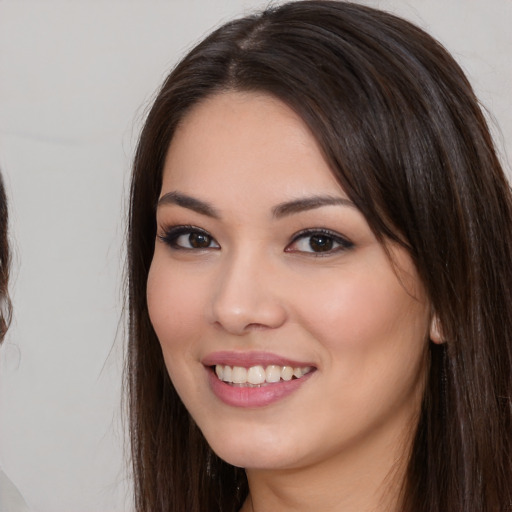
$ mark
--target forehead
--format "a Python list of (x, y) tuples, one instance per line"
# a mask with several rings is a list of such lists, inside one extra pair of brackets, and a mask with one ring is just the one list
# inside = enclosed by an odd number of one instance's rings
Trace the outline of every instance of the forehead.
[(295, 195), (299, 194), (341, 190), (324, 157), (316, 140), (303, 120), (283, 102), (269, 95), (251, 92), (225, 92), (210, 97), (197, 105), (188, 113), (178, 127), (169, 147), (164, 168), (163, 191), (168, 187), (192, 188), (196, 191), (208, 192), (222, 184), (240, 192), (247, 188), (254, 190), (265, 184), (278, 188), (282, 193)]

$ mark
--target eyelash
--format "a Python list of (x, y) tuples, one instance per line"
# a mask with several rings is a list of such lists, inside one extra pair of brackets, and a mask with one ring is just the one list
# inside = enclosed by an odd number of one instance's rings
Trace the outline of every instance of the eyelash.
[[(327, 256), (352, 249), (355, 245), (343, 236), (333, 231), (321, 228), (310, 228), (301, 231), (293, 236), (292, 240), (286, 247), (283, 252), (309, 254), (315, 257)], [(220, 245), (207, 231), (192, 225), (180, 225), (166, 228), (163, 235), (158, 235), (158, 238), (174, 250), (187, 251), (216, 250), (220, 249)], [(312, 240), (315, 237), (321, 241), (322, 237), (328, 246), (326, 250), (314, 251), (294, 249), (291, 247), (301, 240), (309, 238), (309, 248), (313, 249)], [(202, 247), (186, 247), (178, 244), (179, 238), (188, 234), (188, 238), (189, 244), (191, 235), (204, 236), (209, 245)], [(216, 245), (211, 246), (212, 243)]]
[[(169, 227), (164, 229), (164, 235), (158, 235), (158, 238), (174, 250), (192, 251), (193, 250), (220, 249), (220, 247), (213, 237), (206, 231), (193, 225), (178, 225), (180, 226)], [(184, 247), (176, 242), (182, 236), (189, 234), (189, 240), (191, 235), (202, 235), (210, 239), (210, 243), (213, 242), (218, 245), (211, 247)]]
[[(285, 252), (296, 253), (303, 253), (310, 254), (315, 257), (327, 256), (352, 249), (354, 245), (350, 240), (331, 230), (320, 228), (308, 228), (296, 234), (293, 238), (289, 245), (285, 248)], [(291, 249), (291, 246), (301, 240), (309, 238), (309, 248), (314, 249), (311, 245), (313, 237), (319, 238), (323, 237), (333, 243), (338, 245), (338, 247), (330, 248), (324, 251), (308, 251)]]

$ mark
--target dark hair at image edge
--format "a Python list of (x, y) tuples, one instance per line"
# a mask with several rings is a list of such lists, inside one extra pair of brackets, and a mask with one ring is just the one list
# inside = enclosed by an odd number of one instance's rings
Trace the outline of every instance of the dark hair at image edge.
[(8, 207), (6, 194), (2, 176), (0, 174), (0, 344), (3, 340), (11, 320), (11, 304), (8, 292), (8, 287), (10, 260), (10, 254), (8, 236)]
[(325, 1), (305, 1), (279, 6), (223, 26), (194, 48), (169, 75), (156, 99), (142, 131), (134, 163), (128, 240), (129, 332), (128, 379), (132, 451), (137, 511), (237, 512), (249, 491), (244, 471), (229, 465), (214, 455), (178, 397), (168, 377), (159, 344), (149, 319), (146, 301), (146, 281), (153, 254), (156, 233), (155, 206), (160, 192), (164, 159), (176, 127), (194, 105), (215, 93), (232, 90), (265, 92), (279, 98), (299, 114), (315, 136), (341, 186), (358, 207), (380, 241), (390, 240), (407, 247), (428, 293), (432, 310), (439, 318), (446, 344), (429, 344), (429, 374), (402, 494), (401, 512), (498, 512), (512, 510), (512, 398), (512, 203), (510, 189), (496, 155), (484, 117), (466, 77), (442, 46), (420, 29), (392, 15), (356, 4)]

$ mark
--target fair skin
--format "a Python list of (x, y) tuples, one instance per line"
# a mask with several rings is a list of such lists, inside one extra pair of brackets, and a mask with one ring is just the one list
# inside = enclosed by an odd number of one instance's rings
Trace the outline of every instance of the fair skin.
[[(214, 451), (227, 462), (246, 469), (251, 492), (241, 511), (246, 512), (322, 510), (352, 512), (394, 510), (424, 387), (429, 311), (428, 302), (412, 262), (404, 250), (389, 244), (390, 258), (364, 219), (336, 181), (311, 133), (300, 118), (283, 103), (264, 94), (229, 92), (210, 97), (189, 112), (174, 136), (167, 155), (157, 216), (158, 234), (147, 286), (148, 308), (173, 385)], [(255, 375), (263, 368), (263, 383), (223, 382), (225, 366), (230, 366), (229, 374), (248, 369)], [(299, 368), (298, 379), (285, 376), (286, 366)], [(269, 376), (277, 368), (277, 381)]]

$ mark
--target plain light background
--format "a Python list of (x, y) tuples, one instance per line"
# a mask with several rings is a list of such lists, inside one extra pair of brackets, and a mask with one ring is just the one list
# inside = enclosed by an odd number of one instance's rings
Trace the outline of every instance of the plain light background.
[[(125, 299), (122, 282), (124, 256), (123, 243), (130, 164), (139, 130), (154, 92), (177, 59), (212, 28), (235, 16), (265, 5), (268, 1), (218, 0), (88, 0), (0, 0), (0, 162), (9, 195), (14, 255), (11, 288), (14, 305), (14, 322), (0, 353), (0, 465), (22, 492), (31, 510), (38, 512), (104, 512), (127, 511), (132, 509), (121, 403), (124, 338), (122, 314)], [(417, 23), (443, 42), (466, 70), (480, 98), (497, 121), (492, 130), (509, 174), (512, 145), (512, 0), (368, 0), (364, 3), (395, 12)]]

